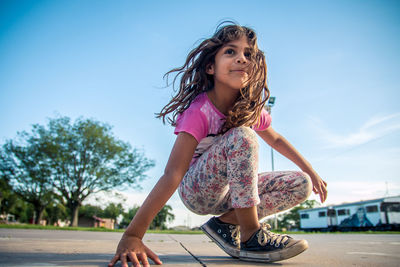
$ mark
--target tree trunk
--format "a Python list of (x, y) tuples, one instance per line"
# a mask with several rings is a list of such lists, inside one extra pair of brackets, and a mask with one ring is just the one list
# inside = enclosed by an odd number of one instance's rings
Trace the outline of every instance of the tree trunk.
[(78, 225), (79, 210), (80, 206), (79, 204), (75, 204), (75, 203), (71, 205), (71, 213), (72, 219), (71, 217), (71, 222), (70, 226), (75, 227), (79, 226)]
[(35, 224), (38, 225), (39, 225), (41, 220), (42, 220), (44, 211), (45, 208), (43, 207), (35, 207), (36, 216), (35, 220)]

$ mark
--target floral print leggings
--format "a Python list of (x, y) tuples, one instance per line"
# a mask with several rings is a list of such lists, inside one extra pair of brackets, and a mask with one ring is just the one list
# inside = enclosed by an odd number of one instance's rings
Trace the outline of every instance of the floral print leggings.
[(256, 133), (248, 127), (237, 127), (216, 138), (212, 146), (199, 157), (190, 167), (183, 179), (178, 189), (179, 194), (186, 207), (195, 213), (200, 215), (213, 214), (217, 215), (225, 213), (235, 208), (244, 208), (257, 206), (259, 220), (264, 217), (290, 208), (306, 200), (311, 193), (312, 185), (310, 178), (306, 173), (299, 171), (287, 171), (267, 172), (258, 174), (258, 146)]

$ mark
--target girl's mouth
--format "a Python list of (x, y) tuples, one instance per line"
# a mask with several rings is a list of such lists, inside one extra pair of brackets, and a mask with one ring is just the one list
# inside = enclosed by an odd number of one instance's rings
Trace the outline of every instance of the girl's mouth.
[(231, 70), (231, 72), (240, 74), (245, 75), (247, 75), (247, 72), (244, 70)]

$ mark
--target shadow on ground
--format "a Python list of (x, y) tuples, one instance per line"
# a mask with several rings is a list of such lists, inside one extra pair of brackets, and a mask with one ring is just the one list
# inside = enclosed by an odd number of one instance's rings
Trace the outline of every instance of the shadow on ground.
[(207, 266), (282, 266), (282, 264), (280, 263), (260, 263), (244, 261), (225, 256), (199, 256), (200, 260)]
[[(5, 267), (28, 266), (32, 267), (53, 266), (61, 267), (66, 266), (98, 266), (105, 267), (114, 255), (115, 254), (103, 254), (81, 253), (70, 254), (54, 253), (12, 253), (9, 252), (5, 253), (0, 253), (0, 266)], [(187, 255), (169, 254), (171, 255), (161, 255), (160, 258), (165, 264), (174, 266), (179, 265), (185, 266), (186, 265), (193, 264), (193, 256)], [(115, 265), (117, 267), (121, 266), (120, 262)]]

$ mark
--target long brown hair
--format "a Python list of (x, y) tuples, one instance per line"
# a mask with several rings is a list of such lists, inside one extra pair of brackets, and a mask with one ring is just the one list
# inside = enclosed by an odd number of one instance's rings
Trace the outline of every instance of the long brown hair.
[(251, 28), (235, 24), (231, 22), (223, 22), (217, 27), (216, 31), (212, 37), (203, 41), (194, 49), (189, 54), (186, 59), (185, 64), (181, 67), (172, 69), (163, 76), (167, 79), (168, 86), (168, 76), (172, 73), (176, 73), (172, 83), (174, 88), (176, 80), (180, 77), (179, 91), (163, 109), (157, 114), (157, 118), (162, 118), (164, 124), (168, 114), (172, 113), (172, 118), (168, 117), (168, 121), (172, 126), (176, 126), (176, 120), (178, 115), (183, 113), (197, 96), (202, 93), (213, 89), (214, 83), (213, 76), (206, 73), (207, 66), (215, 63), (215, 56), (219, 50), (226, 44), (246, 36), (251, 50), (249, 79), (246, 86), (240, 89), (240, 93), (234, 105), (227, 115), (225, 123), (222, 130), (223, 133), (231, 128), (242, 126), (251, 126), (257, 123), (257, 121), (266, 102), (269, 97), (269, 91), (267, 85), (267, 70), (264, 53), (258, 49), (256, 33)]

